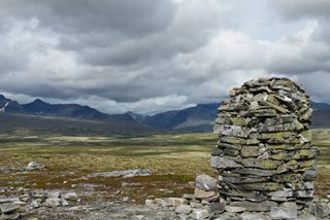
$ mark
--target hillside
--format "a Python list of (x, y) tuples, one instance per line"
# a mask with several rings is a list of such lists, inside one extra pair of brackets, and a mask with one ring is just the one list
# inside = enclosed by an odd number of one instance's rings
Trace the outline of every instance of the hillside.
[(38, 99), (30, 103), (21, 105), (16, 101), (7, 98), (0, 94), (0, 133), (7, 133), (19, 132), (42, 133), (58, 134), (71, 135), (99, 135), (122, 134), (128, 135), (135, 134), (141, 134), (153, 132), (155, 130), (148, 126), (137, 122), (128, 114), (116, 114), (112, 115), (101, 112), (88, 106), (84, 106), (77, 104), (51, 104)]
[(0, 114), (0, 133), (13, 134), (19, 134), (23, 133), (30, 134), (42, 134), (65, 135), (82, 135), (91, 136), (128, 135), (139, 135), (148, 134), (154, 132), (154, 130), (148, 127), (141, 124), (135, 123), (131, 123), (105, 122), (79, 119), (75, 119), (56, 117), (36, 116), (24, 114), (18, 114), (8, 113), (6, 114)]
[[(108, 135), (111, 134), (130, 134), (134, 133), (139, 134), (154, 132), (211, 132), (213, 129), (213, 124), (217, 114), (218, 103), (204, 104), (199, 104), (193, 107), (177, 110), (163, 112), (153, 115), (143, 115), (132, 112), (128, 112), (123, 114), (107, 114), (99, 111), (91, 107), (77, 104), (51, 104), (38, 99), (30, 103), (21, 105), (16, 101), (12, 100), (0, 95), (0, 121), (1, 125), (0, 132), (10, 132), (20, 130), (51, 133), (72, 134)], [(312, 128), (330, 128), (330, 105), (325, 103), (317, 103), (313, 102), (312, 107), (314, 111), (312, 119)]]
[(150, 116), (145, 117), (144, 124), (163, 130), (189, 131), (210, 131), (213, 126), (213, 123), (216, 117), (218, 104), (213, 103), (211, 104), (200, 104), (196, 106), (180, 110), (172, 111), (165, 112)]
[[(216, 103), (209, 104), (200, 104), (193, 107), (188, 108), (180, 110), (164, 112), (151, 116), (146, 116), (143, 122), (148, 125), (162, 130), (166, 130), (182, 132), (203, 132), (207, 131), (209, 132), (213, 130), (213, 124), (217, 114), (217, 109), (220, 105)], [(318, 103), (312, 102), (311, 104), (314, 111), (312, 119), (312, 128), (330, 128), (330, 105), (326, 103)]]

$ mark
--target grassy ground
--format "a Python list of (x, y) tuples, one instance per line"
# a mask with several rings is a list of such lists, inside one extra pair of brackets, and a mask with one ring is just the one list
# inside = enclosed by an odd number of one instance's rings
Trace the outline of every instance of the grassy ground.
[[(115, 197), (119, 193), (123, 196), (127, 196), (140, 202), (150, 195), (156, 196), (178, 196), (185, 192), (192, 192), (192, 187), (188, 182), (193, 181), (196, 175), (202, 173), (212, 174), (212, 170), (209, 165), (210, 150), (216, 142), (216, 136), (212, 134), (201, 134), (159, 135), (132, 138), (114, 137), (42, 137), (33, 136), (27, 137), (8, 136), (4, 135), (0, 136), (0, 166), (8, 170), (0, 173), (0, 186), (22, 186), (27, 188), (62, 189), (83, 186), (79, 189), (84, 190), (83, 187), (92, 185), (106, 197)], [(330, 130), (315, 130), (309, 134), (315, 143), (320, 147), (321, 153), (319, 162), (320, 172), (317, 184), (317, 192), (323, 195), (330, 194)], [(148, 177), (123, 178), (91, 178), (87, 179), (81, 178), (91, 173), (118, 170), (132, 169), (134, 168), (147, 168), (152, 170), (153, 175)], [(37, 161), (46, 165), (47, 169), (39, 172), (26, 172), (19, 169), (25, 167), (29, 161)]]

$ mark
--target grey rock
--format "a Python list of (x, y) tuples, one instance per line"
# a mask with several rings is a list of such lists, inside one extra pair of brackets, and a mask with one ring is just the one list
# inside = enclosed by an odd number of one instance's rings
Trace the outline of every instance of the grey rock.
[(36, 200), (32, 200), (30, 206), (31, 208), (36, 209), (40, 207), (42, 200), (40, 199), (34, 199)]
[(258, 159), (252, 158), (248, 158), (243, 160), (242, 161), (242, 162), (246, 168), (257, 168), (267, 170), (273, 170), (277, 168), (282, 163), (279, 161), (272, 160)]
[(59, 198), (47, 198), (45, 202), (43, 204), (44, 206), (53, 208), (57, 207), (61, 205), (61, 199)]
[(145, 201), (145, 205), (149, 207), (153, 207), (152, 208), (156, 205), (155, 204), (154, 200), (150, 199), (146, 199)]
[(291, 206), (273, 206), (271, 209), (270, 215), (272, 219), (276, 220), (277, 219), (297, 219), (297, 206), (293, 205)]
[(195, 201), (191, 201), (190, 204), (190, 206), (194, 209), (200, 209), (204, 207), (200, 202)]
[(227, 143), (232, 145), (234, 149), (235, 149), (239, 150), (240, 148), (239, 144), (240, 145), (255, 145), (259, 144), (259, 140), (255, 139), (248, 139), (235, 137), (229, 136), (221, 136), (219, 139), (219, 144), (221, 145), (223, 143)]
[(228, 136), (241, 137), (246, 138), (248, 137), (250, 132), (249, 130), (244, 128), (240, 126), (228, 125), (220, 125), (219, 128), (219, 132), (221, 135)]
[(259, 203), (255, 202), (251, 202), (243, 201), (241, 202), (232, 202), (231, 205), (234, 206), (238, 207), (242, 207), (246, 209), (246, 211), (255, 212), (253, 211), (260, 212), (266, 212), (271, 210), (271, 207), (275, 206), (276, 204), (275, 202), (267, 201)]
[(93, 173), (86, 176), (87, 178), (96, 177), (121, 177), (126, 178), (138, 176), (149, 176), (151, 175), (151, 171), (148, 169), (133, 169), (129, 170), (115, 171), (107, 172)]
[(56, 198), (56, 199), (60, 197), (61, 192), (59, 191), (48, 191), (47, 194), (47, 198)]
[(171, 207), (177, 207), (181, 205), (185, 205), (189, 203), (188, 202), (186, 199), (180, 198), (170, 197), (172, 198), (167, 198), (165, 199), (166, 205), (166, 206)]
[(261, 213), (253, 213), (245, 212), (240, 215), (241, 219), (242, 220), (271, 220), (271, 218), (270, 217), (265, 215)]
[(183, 214), (187, 215), (191, 213), (192, 212), (192, 208), (188, 205), (179, 205), (175, 210), (176, 213), (179, 214)]
[(308, 181), (312, 181), (316, 178), (317, 174), (317, 170), (315, 169), (308, 169), (310, 170), (306, 170), (303, 175), (304, 180)]
[(190, 216), (194, 219), (196, 220), (207, 219), (209, 216), (210, 215), (207, 209), (194, 209), (191, 215)]
[(213, 203), (209, 204), (209, 212), (212, 214), (220, 214), (224, 212), (225, 210), (225, 205), (226, 207), (225, 203), (221, 202), (215, 202), (217, 203)]
[(254, 177), (244, 176), (242, 177), (223, 177), (223, 181), (227, 183), (236, 184), (253, 183), (266, 182), (267, 180), (267, 178), (263, 177)]
[[(313, 182), (316, 177), (316, 161), (319, 151), (305, 135), (304, 131), (308, 130), (311, 120), (311, 112), (309, 97), (300, 86), (286, 78), (268, 78), (249, 81), (242, 86), (231, 91), (231, 97), (223, 101), (219, 109), (217, 124), (218, 124), (219, 140), (216, 147), (216, 151), (211, 158), (211, 165), (219, 177), (218, 185), (219, 193), (230, 204), (225, 208), (229, 211), (240, 211), (244, 210), (252, 212), (268, 212), (272, 210), (274, 218), (292, 218), (298, 209), (302, 209), (313, 198), (314, 190)], [(289, 201), (295, 201), (299, 206), (287, 202)], [(257, 218), (252, 216), (246, 218)], [(233, 209), (238, 206), (238, 210)]]
[(147, 218), (143, 215), (136, 215), (135, 217), (134, 215), (134, 220), (143, 220)]
[(68, 201), (63, 198), (61, 198), (61, 203), (63, 207), (65, 207), (70, 205)]
[(228, 189), (226, 190), (222, 190), (221, 193), (223, 195), (227, 195), (225, 196), (236, 198), (236, 200), (238, 200), (237, 198), (243, 198), (240, 200), (245, 200), (253, 202), (262, 202), (268, 199), (268, 197), (263, 193), (259, 191), (244, 191), (236, 189)]
[(328, 217), (330, 213), (329, 206), (328, 204), (320, 203), (317, 203), (313, 204), (311, 208), (312, 208), (312, 214), (317, 217), (323, 218)]
[(271, 195), (271, 200), (276, 201), (286, 201), (290, 198), (293, 197), (293, 190), (288, 188), (282, 188), (284, 189), (273, 192), (269, 193), (270, 197)]
[(313, 198), (314, 194), (314, 190), (297, 190), (296, 192), (295, 190), (296, 197), (299, 198)]
[(249, 109), (255, 110), (259, 108), (259, 105), (257, 101), (252, 101), (249, 107)]
[(67, 192), (69, 193), (65, 193), (63, 196), (64, 199), (66, 200), (73, 201), (77, 201), (79, 198), (77, 193), (75, 192)]
[(220, 140), (217, 145), (218, 148), (225, 150), (234, 150), (238, 151), (241, 150), (241, 145), (234, 144), (222, 142)]
[(233, 158), (228, 157), (212, 156), (211, 159), (211, 167), (222, 169), (223, 168), (238, 168), (243, 166), (239, 164), (233, 160)]
[(259, 154), (259, 146), (243, 146), (241, 150), (241, 156), (244, 157), (257, 157)]
[(26, 170), (30, 171), (41, 170), (45, 168), (46, 167), (42, 164), (34, 161), (30, 161), (32, 162), (29, 162), (26, 168)]
[(0, 220), (16, 220), (21, 218), (19, 217), (21, 217), (19, 213), (13, 213), (11, 214), (4, 214), (0, 215)]
[(232, 171), (232, 172), (240, 174), (251, 175), (258, 177), (268, 177), (274, 175), (275, 172), (271, 170), (267, 170), (251, 168), (238, 168)]
[(157, 206), (166, 207), (170, 206), (167, 199), (157, 198), (156, 197), (153, 201), (153, 204)]
[(0, 208), (1, 212), (7, 214), (11, 214), (20, 208), (19, 206), (10, 204), (0, 204)]
[(194, 198), (194, 194), (183, 194), (182, 198), (189, 200), (195, 199)]
[(39, 191), (33, 191), (31, 194), (32, 198), (41, 198), (39, 199), (45, 198), (49, 195), (48, 194), (47, 192)]
[(199, 175), (197, 176), (195, 181), (196, 187), (205, 191), (209, 191), (216, 190), (217, 188), (217, 180), (214, 178), (204, 174), (203, 175)]
[(314, 216), (310, 215), (303, 215), (305, 216), (300, 216), (296, 219), (299, 220), (318, 220), (318, 218)]
[(217, 192), (213, 191), (207, 191), (200, 189), (196, 187), (194, 193), (194, 197), (197, 199), (205, 199), (212, 198), (216, 196), (217, 196)]
[(229, 212), (230, 213), (240, 213), (246, 211), (246, 208), (244, 207), (238, 206), (228, 205), (225, 207), (225, 211)]
[(219, 217), (214, 220), (241, 220), (241, 217), (236, 213), (228, 213), (226, 212), (220, 215), (219, 216)]
[(312, 182), (304, 182), (304, 185), (305, 189), (312, 190), (314, 189), (314, 183)]

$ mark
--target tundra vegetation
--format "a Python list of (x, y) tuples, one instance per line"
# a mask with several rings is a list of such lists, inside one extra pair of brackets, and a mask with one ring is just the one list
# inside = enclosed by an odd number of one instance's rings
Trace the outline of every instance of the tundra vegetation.
[[(125, 197), (134, 203), (143, 204), (146, 198), (180, 196), (185, 193), (192, 193), (194, 188), (192, 183), (197, 175), (202, 173), (214, 175), (209, 163), (211, 148), (216, 144), (217, 136), (211, 133), (193, 133), (191, 134), (172, 134), (135, 137), (125, 137), (121, 136), (111, 137), (85, 137), (63, 136), (44, 136), (0, 135), (0, 187), (20, 187), (32, 189), (42, 189), (51, 190), (55, 189), (64, 190), (74, 189), (82, 192), (91, 187), (95, 193), (86, 193), (81, 199), (81, 203), (87, 203), (96, 199), (113, 200), (120, 200)], [(316, 183), (316, 194), (322, 198), (330, 194), (330, 130), (323, 129), (321, 130), (311, 130), (307, 134), (320, 149), (320, 156), (318, 162), (319, 173)], [(129, 178), (97, 176), (90, 175), (100, 172), (107, 172), (119, 170), (136, 169), (151, 169), (152, 175), (148, 176), (140, 176)], [(34, 172), (26, 171), (26, 166), (31, 161), (35, 161), (46, 166), (45, 168)], [(1, 195), (8, 192), (0, 192)]]

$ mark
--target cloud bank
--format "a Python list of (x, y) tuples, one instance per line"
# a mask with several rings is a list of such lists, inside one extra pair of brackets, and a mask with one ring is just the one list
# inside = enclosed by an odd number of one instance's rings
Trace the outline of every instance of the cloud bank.
[(328, 82), (330, 78), (330, 33), (329, 16), (330, 4), (328, 0), (293, 0), (289, 1), (279, 0), (270, 1), (258, 0), (247, 1), (203, 0), (166, 0), (162, 1), (146, 0), (137, 1), (125, 0), (77, 0), (37, 1), (1, 0), (0, 6), (0, 92), (25, 103), (35, 97), (54, 102), (75, 102), (90, 105), (109, 113), (117, 113), (131, 111), (142, 113), (152, 113), (165, 110), (181, 108), (195, 104), (219, 101), (227, 95), (228, 89), (252, 78), (264, 76), (285, 76), (296, 80), (303, 85), (316, 101), (330, 102)]

